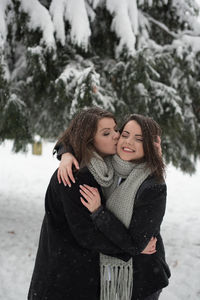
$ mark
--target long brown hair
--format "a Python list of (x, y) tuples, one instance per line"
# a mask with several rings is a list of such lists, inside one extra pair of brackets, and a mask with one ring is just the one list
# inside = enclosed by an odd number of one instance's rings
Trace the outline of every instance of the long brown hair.
[(127, 117), (127, 118), (120, 130), (120, 134), (122, 132), (125, 126), (128, 122), (133, 120), (137, 122), (140, 126), (142, 131), (143, 141), (144, 156), (144, 160), (147, 164), (147, 165), (150, 169), (155, 175), (158, 179), (159, 181), (163, 181), (165, 174), (165, 165), (162, 158), (161, 154), (159, 154), (158, 150), (155, 145), (156, 140), (157, 142), (157, 137), (160, 136), (161, 138), (161, 129), (157, 122), (152, 119), (152, 118), (137, 114), (132, 114)]
[(79, 162), (81, 166), (85, 165), (89, 162), (93, 155), (93, 152), (95, 149), (93, 144), (95, 135), (97, 131), (98, 121), (104, 118), (112, 118), (116, 122), (113, 114), (105, 110), (98, 107), (94, 107), (82, 110), (78, 113), (75, 116), (70, 123), (68, 128), (66, 130), (61, 136), (55, 146), (55, 149), (59, 145), (69, 146), (70, 145), (74, 151), (74, 155)]

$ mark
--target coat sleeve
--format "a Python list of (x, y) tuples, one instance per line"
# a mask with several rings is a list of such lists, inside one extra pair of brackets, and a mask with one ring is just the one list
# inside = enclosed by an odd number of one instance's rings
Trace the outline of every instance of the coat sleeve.
[(114, 256), (126, 261), (130, 260), (130, 255), (114, 243), (100, 231), (97, 228), (93, 222), (90, 216), (90, 212), (83, 206), (80, 200), (79, 184), (83, 183), (77, 180), (75, 184), (70, 188), (66, 188), (63, 184), (55, 184), (59, 185), (60, 196), (64, 209), (65, 216), (69, 225), (71, 231), (78, 244), (85, 248), (106, 254), (107, 255)]
[(112, 212), (105, 208), (100, 209), (98, 214), (92, 216), (94, 222), (98, 229), (113, 241), (117, 245), (126, 252), (127, 252), (132, 256), (141, 254), (141, 253), (147, 245), (150, 240), (152, 236), (156, 236), (159, 231), (162, 220), (165, 212), (166, 196), (166, 185), (157, 185), (150, 186), (144, 189), (138, 198), (135, 204), (131, 221), (130, 226), (128, 229), (118, 220)]
[(74, 154), (74, 152), (71, 146), (69, 145), (65, 146), (64, 144), (59, 144), (55, 146), (53, 152), (54, 155), (56, 152), (57, 159), (60, 160), (61, 160), (62, 153), (63, 154), (69, 152), (69, 153)]

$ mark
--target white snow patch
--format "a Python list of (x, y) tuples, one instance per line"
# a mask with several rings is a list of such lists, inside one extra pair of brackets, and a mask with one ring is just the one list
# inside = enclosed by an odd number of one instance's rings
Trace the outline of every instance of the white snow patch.
[(64, 0), (52, 0), (49, 10), (52, 16), (57, 39), (60, 40), (61, 44), (64, 45), (65, 45), (65, 29), (64, 18), (63, 20), (66, 5), (66, 1)]
[(68, 1), (65, 12), (65, 16), (66, 20), (68, 20), (71, 26), (71, 28), (70, 33), (72, 42), (78, 45), (79, 46), (81, 46), (87, 50), (89, 38), (91, 34), (91, 33), (87, 12), (85, 5), (84, 0), (75, 0), (77, 1), (72, 0), (68, 0)]
[(181, 39), (175, 40), (174, 40), (173, 44), (177, 50), (177, 53), (181, 58), (184, 52), (187, 48), (191, 48), (191, 52), (192, 50), (194, 54), (200, 51), (200, 36), (195, 36), (185, 35), (180, 38)]
[(111, 25), (111, 29), (115, 32), (117, 36), (120, 40), (119, 44), (116, 49), (116, 55), (119, 56), (122, 51), (124, 46), (126, 46), (128, 50), (129, 54), (134, 55), (135, 51), (136, 36), (138, 32), (138, 12), (136, 0), (126, 0), (122, 1), (118, 0), (107, 0), (106, 5), (106, 6), (108, 10), (112, 15), (113, 16), (113, 20)]
[(6, 40), (7, 35), (7, 31), (6, 16), (6, 10), (8, 5), (12, 3), (11, 2), (10, 0), (1, 0), (0, 3), (0, 49), (4, 47), (4, 44)]
[(21, 9), (29, 15), (30, 19), (28, 25), (30, 30), (34, 29), (35, 30), (39, 28), (43, 34), (43, 40), (47, 46), (47, 47), (51, 48), (55, 48), (54, 30), (54, 26), (51, 19), (49, 12), (38, 0), (21, 0)]

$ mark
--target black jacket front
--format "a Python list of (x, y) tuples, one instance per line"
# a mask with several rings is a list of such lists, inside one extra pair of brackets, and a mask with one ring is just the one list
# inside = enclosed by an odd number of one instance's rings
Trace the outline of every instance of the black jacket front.
[[(100, 286), (99, 252), (120, 258), (126, 261), (133, 256), (134, 270), (133, 299), (142, 299), (148, 295), (168, 284), (169, 269), (165, 262), (163, 245), (159, 232), (160, 225), (164, 214), (166, 197), (166, 188), (165, 184), (160, 185), (151, 178), (147, 179), (141, 186), (138, 192), (134, 206), (134, 210), (129, 230), (109, 211), (105, 208), (97, 215), (92, 219), (90, 213), (82, 204), (80, 200), (79, 185), (86, 184), (98, 188), (103, 199), (100, 187), (86, 167), (76, 175), (76, 183), (70, 188), (58, 183), (57, 176), (57, 172), (54, 173), (47, 190), (45, 200), (45, 216), (43, 221), (37, 255), (28, 298), (30, 300), (99, 300)], [(158, 237), (157, 248), (157, 252), (153, 255), (141, 255), (140, 253), (154, 234)]]
[(35, 265), (28, 297), (31, 300), (89, 300), (99, 300), (99, 284), (100, 280), (99, 261), (99, 252), (114, 256), (127, 260), (130, 258), (130, 254), (125, 254), (123, 250), (112, 242), (103, 234), (97, 229), (92, 220), (89, 212), (81, 203), (80, 198), (79, 185), (84, 183), (98, 188), (101, 193), (101, 189), (87, 169), (80, 171), (76, 178), (76, 183), (70, 188), (58, 183), (57, 176), (57, 170), (53, 175), (48, 186), (45, 199), (45, 214), (41, 230), (38, 250)]
[[(158, 183), (154, 176), (149, 176), (141, 185), (136, 195), (132, 217), (129, 228), (127, 230), (118, 219), (108, 210), (104, 207), (93, 219), (94, 222), (98, 229), (112, 241), (121, 247), (125, 252), (132, 253), (133, 261), (133, 289), (132, 300), (143, 300), (148, 296), (168, 285), (168, 279), (170, 276), (170, 271), (165, 259), (165, 254), (163, 242), (160, 233), (160, 226), (162, 222), (166, 206), (166, 183)], [(156, 248), (157, 252), (155, 254), (149, 255), (140, 254), (153, 236), (157, 238)]]

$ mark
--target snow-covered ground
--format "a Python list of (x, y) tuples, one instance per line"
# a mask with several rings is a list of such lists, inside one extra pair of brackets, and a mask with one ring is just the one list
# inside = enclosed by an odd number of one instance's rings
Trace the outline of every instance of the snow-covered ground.
[[(11, 142), (7, 142), (0, 146), (0, 300), (25, 300), (26, 298), (34, 263), (37, 247), (39, 233), (44, 211), (44, 196), (47, 185), (53, 172), (58, 165), (58, 161), (52, 156), (53, 143), (43, 143), (43, 156), (33, 156), (30, 148), (27, 154), (15, 154), (11, 152)], [(160, 298), (162, 300), (200, 300), (200, 202), (199, 195), (200, 189), (199, 185), (200, 171), (200, 162), (197, 168), (197, 172), (194, 176), (184, 175), (172, 167), (168, 167), (168, 173), (167, 179), (168, 189), (168, 204), (164, 222), (162, 228), (162, 234), (165, 242), (167, 259), (171, 269), (172, 275), (169, 286), (163, 292)]]

